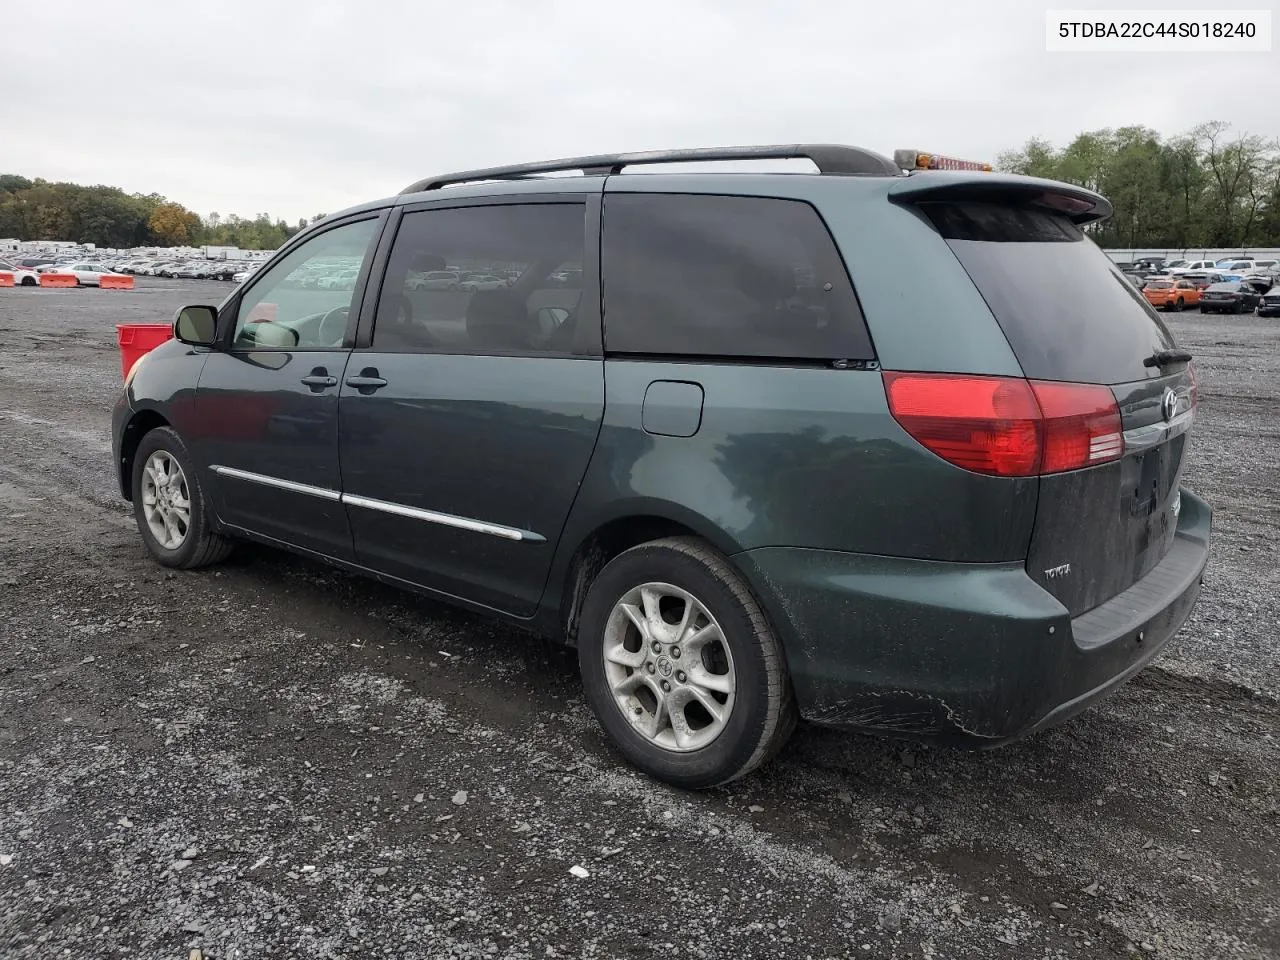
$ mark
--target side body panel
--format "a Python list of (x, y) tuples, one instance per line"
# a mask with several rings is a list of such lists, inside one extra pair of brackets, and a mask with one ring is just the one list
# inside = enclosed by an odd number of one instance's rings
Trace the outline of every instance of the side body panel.
[(341, 461), (345, 494), (511, 529), (522, 536), (514, 538), (348, 504), (358, 562), (400, 578), (520, 616), (530, 616), (540, 597), (558, 538), (595, 443), (603, 405), (602, 361), (579, 359), (381, 353), (356, 352), (351, 370), (373, 368), (389, 385), (366, 397), (344, 383), (341, 398)]

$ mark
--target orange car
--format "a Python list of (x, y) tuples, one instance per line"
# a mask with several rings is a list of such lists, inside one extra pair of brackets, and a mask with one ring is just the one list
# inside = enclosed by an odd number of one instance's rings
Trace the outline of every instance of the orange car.
[(1175, 278), (1150, 280), (1142, 288), (1143, 295), (1154, 308), (1178, 310), (1199, 304), (1201, 292), (1199, 287), (1191, 281)]

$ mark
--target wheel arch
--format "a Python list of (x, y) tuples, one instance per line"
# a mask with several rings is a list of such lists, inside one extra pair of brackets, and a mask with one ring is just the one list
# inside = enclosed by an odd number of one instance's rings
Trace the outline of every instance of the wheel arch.
[(145, 408), (135, 412), (127, 422), (121, 434), (120, 454), (117, 466), (120, 489), (125, 500), (132, 502), (132, 478), (134, 458), (143, 437), (154, 429), (170, 426), (170, 421), (155, 409)]
[(578, 622), (587, 590), (597, 574), (615, 557), (624, 551), (640, 544), (674, 536), (689, 536), (701, 539), (728, 556), (742, 549), (722, 528), (707, 518), (678, 504), (665, 501), (644, 500), (617, 504), (608, 512), (567, 528), (549, 578), (541, 609), (545, 631), (559, 638), (569, 646), (576, 646)]

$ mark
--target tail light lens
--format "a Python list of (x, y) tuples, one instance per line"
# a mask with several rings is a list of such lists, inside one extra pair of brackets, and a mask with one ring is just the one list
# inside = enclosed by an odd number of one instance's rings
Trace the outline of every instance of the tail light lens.
[(1032, 382), (1031, 386), (1043, 416), (1043, 448), (1040, 472), (1046, 474), (1067, 471), (1117, 459), (1123, 454), (1123, 437), (1119, 409), (1112, 391), (1105, 386), (1049, 382)]
[(1018, 379), (884, 372), (883, 376), (890, 409), (896, 421), (921, 444), (947, 461), (974, 472), (998, 476), (1029, 476), (1037, 473), (1040, 457), (1040, 413), (1028, 380)]
[(1190, 386), (1190, 393), (1191, 405), (1193, 409), (1198, 406), (1199, 399), (1198, 378), (1193, 364), (1189, 363), (1186, 370)]
[(890, 410), (896, 421), (922, 445), (954, 465), (990, 476), (1023, 477), (1073, 470), (1117, 459), (1124, 453), (1119, 408), (1111, 391), (1106, 386), (1035, 381), (1016, 378), (885, 372), (883, 377)]

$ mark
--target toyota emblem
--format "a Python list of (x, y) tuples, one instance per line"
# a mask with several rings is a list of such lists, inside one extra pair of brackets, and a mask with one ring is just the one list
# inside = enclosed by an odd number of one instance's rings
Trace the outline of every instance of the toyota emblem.
[(1170, 388), (1165, 388), (1161, 402), (1161, 406), (1163, 417), (1166, 422), (1172, 420), (1176, 414), (1177, 406), (1177, 397), (1174, 391)]

